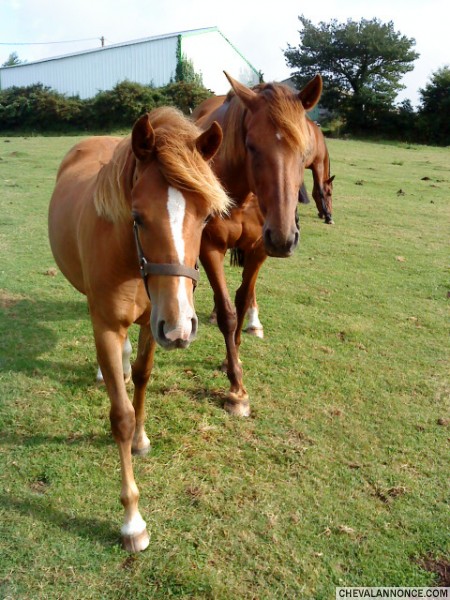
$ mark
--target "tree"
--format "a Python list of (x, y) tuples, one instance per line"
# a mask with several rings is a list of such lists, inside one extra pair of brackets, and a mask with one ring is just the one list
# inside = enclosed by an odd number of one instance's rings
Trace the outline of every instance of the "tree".
[(324, 79), (324, 90), (321, 101), (323, 106), (332, 110), (338, 110), (345, 118), (349, 129), (358, 130), (373, 126), (379, 114), (390, 110), (399, 91), (405, 87), (400, 82), (403, 75), (413, 69), (412, 63), (420, 56), (412, 49), (416, 42), (395, 31), (393, 21), (385, 24), (376, 19), (368, 20), (363, 19), (359, 22), (348, 20), (344, 23), (338, 23), (335, 19), (328, 23), (322, 22), (317, 26), (302, 15), (299, 19), (303, 27), (299, 32), (301, 44), (297, 47), (289, 46), (284, 53), (288, 66), (297, 69), (293, 74), (296, 83), (300, 88), (319, 71)]
[(9, 56), (7, 60), (2, 64), (2, 67), (14, 66), (25, 63), (26, 62), (19, 59), (17, 52), (12, 52)]
[(444, 145), (450, 145), (450, 128), (448, 116), (450, 111), (450, 66), (445, 66), (432, 74), (430, 82), (424, 88), (419, 90), (421, 98), (421, 105), (419, 109), (419, 126), (424, 141)]

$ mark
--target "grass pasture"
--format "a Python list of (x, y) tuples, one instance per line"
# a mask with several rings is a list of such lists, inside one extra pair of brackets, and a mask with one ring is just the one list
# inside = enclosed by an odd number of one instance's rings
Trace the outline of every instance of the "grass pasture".
[[(334, 598), (335, 586), (442, 586), (449, 567), (449, 407), (448, 272), (450, 149), (329, 140), (335, 184), (334, 228), (320, 223), (312, 206), (301, 206), (301, 245), (291, 260), (268, 259), (256, 287), (266, 339), (244, 338), (241, 354), (254, 414), (245, 421), (229, 417), (220, 407), (229, 382), (218, 368), (225, 352), (219, 331), (207, 322), (213, 299), (204, 275), (196, 293), (200, 335), (188, 351), (169, 353), (158, 350), (148, 393), (148, 434), (153, 444), (149, 456), (135, 460), (135, 475), (141, 494), (140, 507), (152, 538), (146, 553), (126, 555), (117, 544), (123, 514), (119, 501), (119, 457), (110, 433), (106, 392), (96, 387), (94, 346), (84, 299), (58, 274), (47, 243), (47, 208), (59, 162), (76, 138), (0, 138), (0, 599), (163, 599), (170, 598), (327, 600)], [(231, 290), (237, 287), (241, 273), (227, 266)]]

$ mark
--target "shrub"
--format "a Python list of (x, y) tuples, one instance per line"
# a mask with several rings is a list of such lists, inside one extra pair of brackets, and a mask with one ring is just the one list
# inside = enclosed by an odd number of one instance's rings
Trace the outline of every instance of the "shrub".
[(90, 128), (110, 129), (116, 127), (131, 127), (138, 117), (158, 106), (164, 105), (166, 102), (164, 96), (159, 89), (125, 80), (115, 86), (112, 90), (106, 91), (101, 91), (92, 99), (87, 102), (86, 121), (86, 125)]
[(36, 129), (40, 131), (51, 129), (56, 130), (67, 128), (68, 125), (77, 127), (81, 126), (84, 106), (83, 102), (78, 96), (68, 97), (38, 83), (30, 86), (9, 88), (0, 92), (0, 129), (6, 130), (25, 129)]

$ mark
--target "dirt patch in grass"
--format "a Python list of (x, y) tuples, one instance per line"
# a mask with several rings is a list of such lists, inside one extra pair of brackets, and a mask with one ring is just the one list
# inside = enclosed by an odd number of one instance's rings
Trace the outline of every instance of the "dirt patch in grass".
[(439, 586), (448, 587), (450, 586), (450, 561), (443, 558), (439, 559), (436, 559), (429, 555), (416, 559), (415, 561), (421, 568), (428, 572), (433, 573), (437, 576), (437, 581)]
[(0, 289), (0, 308), (5, 309), (9, 309), (15, 306), (19, 302), (25, 298), (18, 294), (14, 294), (6, 290)]

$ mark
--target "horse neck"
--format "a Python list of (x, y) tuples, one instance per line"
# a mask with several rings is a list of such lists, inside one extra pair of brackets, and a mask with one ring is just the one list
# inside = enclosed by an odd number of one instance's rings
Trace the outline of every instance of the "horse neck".
[[(220, 149), (213, 162), (213, 169), (228, 193), (238, 205), (242, 205), (250, 192), (251, 191), (246, 172), (246, 164), (247, 156), (244, 141), (244, 120), (246, 112), (240, 105), (238, 98), (233, 98), (229, 103), (225, 103), (214, 112), (211, 120), (217, 120), (222, 128), (224, 138)], [(232, 106), (233, 100), (238, 106)]]

